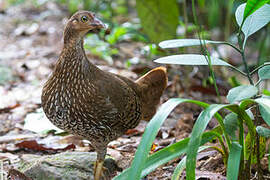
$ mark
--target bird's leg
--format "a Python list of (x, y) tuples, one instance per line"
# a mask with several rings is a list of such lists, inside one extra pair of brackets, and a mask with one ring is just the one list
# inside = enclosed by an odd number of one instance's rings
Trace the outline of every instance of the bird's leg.
[(97, 159), (95, 163), (94, 170), (94, 180), (100, 180), (100, 179), (102, 175), (103, 166), (104, 160), (99, 160)]
[(95, 163), (94, 170), (94, 180), (100, 180), (102, 176), (103, 172), (103, 165), (107, 149), (106, 150), (107, 146), (104, 147), (106, 148), (101, 148), (99, 147), (97, 151), (97, 159)]

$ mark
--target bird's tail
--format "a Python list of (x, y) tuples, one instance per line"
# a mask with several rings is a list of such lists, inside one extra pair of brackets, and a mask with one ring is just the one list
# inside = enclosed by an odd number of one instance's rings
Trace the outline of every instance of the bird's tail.
[(142, 98), (142, 114), (143, 120), (149, 121), (153, 116), (156, 112), (156, 110), (159, 104), (161, 95), (163, 94), (163, 92), (167, 86), (167, 80), (168, 82), (167, 75), (167, 71), (165, 67), (159, 67), (154, 69), (147, 73), (136, 81), (138, 85)]

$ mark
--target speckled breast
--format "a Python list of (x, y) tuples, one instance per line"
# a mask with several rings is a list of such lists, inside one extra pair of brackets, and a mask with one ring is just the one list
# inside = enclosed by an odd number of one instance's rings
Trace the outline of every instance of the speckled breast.
[(51, 76), (50, 78), (43, 88), (42, 97), (42, 106), (46, 115), (51, 122), (59, 128), (69, 132), (83, 137), (92, 141), (101, 141), (108, 142), (120, 136), (128, 129), (137, 126), (141, 118), (141, 103), (135, 92), (132, 93), (122, 101), (127, 102), (129, 108), (125, 109), (116, 109), (110, 102), (110, 97), (98, 96), (97, 89), (84, 79), (81, 83), (79, 80), (76, 84), (64, 81), (65, 78), (60, 78), (56, 76)]

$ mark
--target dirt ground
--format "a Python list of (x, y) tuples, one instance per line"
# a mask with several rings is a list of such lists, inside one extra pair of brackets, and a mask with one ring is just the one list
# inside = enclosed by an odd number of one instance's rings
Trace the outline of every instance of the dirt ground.
[[(72, 135), (58, 136), (52, 132), (42, 133), (38, 133), (39, 127), (29, 127), (29, 123), (33, 125), (38, 118), (47, 121), (42, 112), (40, 99), (42, 87), (52, 70), (60, 52), (63, 44), (62, 36), (64, 25), (69, 16), (68, 11), (56, 4), (49, 1), (40, 7), (31, 7), (22, 5), (10, 7), (6, 9), (0, 9), (0, 76), (0, 120), (0, 159), (3, 163), (5, 173), (16, 164), (15, 163), (19, 162), (22, 154), (39, 154), (37, 155), (53, 154), (65, 151), (93, 151), (88, 141), (80, 139)], [(192, 70), (178, 67), (168, 66), (169, 78), (169, 85), (162, 98), (162, 103), (172, 97), (182, 97), (195, 99), (211, 103), (219, 102), (212, 87), (206, 88), (202, 86), (201, 82), (203, 75), (203, 69), (193, 69), (194, 73), (190, 73)], [(152, 153), (159, 150), (168, 145), (189, 136), (194, 123), (202, 108), (189, 104), (183, 104), (174, 110), (161, 128), (155, 141)], [(143, 55), (139, 55), (141, 63), (128, 68), (124, 65), (126, 59), (136, 55), (140, 52), (144, 45), (143, 43), (130, 41), (122, 41), (116, 45), (121, 55), (113, 56), (114, 63), (112, 64), (92, 55), (87, 50), (87, 55), (91, 58), (93, 62), (104, 70), (127, 76), (132, 79), (138, 78), (143, 72), (159, 65), (151, 62)], [(128, 131), (125, 135), (109, 144), (108, 149), (108, 155), (112, 156), (116, 161), (119, 167), (124, 169), (129, 167), (144, 130), (148, 122), (142, 121), (136, 129)], [(198, 179), (225, 179), (225, 168), (221, 156), (214, 151), (207, 151), (199, 154), (196, 173)], [(182, 157), (180, 157), (154, 171), (143, 179), (155, 180), (158, 179), (170, 179), (174, 169)], [(221, 98), (223, 101), (229, 87), (223, 82), (219, 83), (223, 90)], [(217, 125), (216, 121), (212, 120), (209, 124), (207, 129), (211, 129)], [(185, 179), (184, 173), (181, 179)]]

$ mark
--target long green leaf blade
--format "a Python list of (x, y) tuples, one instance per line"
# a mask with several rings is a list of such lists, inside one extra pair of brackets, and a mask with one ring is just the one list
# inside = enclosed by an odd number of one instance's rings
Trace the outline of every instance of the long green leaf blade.
[[(201, 44), (199, 39), (175, 39), (171, 40), (166, 40), (159, 43), (159, 46), (162, 48), (175, 48), (191, 46), (200, 46)], [(226, 42), (219, 41), (203, 40), (201, 40), (202, 43), (209, 44), (223, 44)]]
[[(183, 54), (181, 55), (174, 55), (160, 58), (155, 60), (154, 62), (158, 63), (167, 64), (171, 64), (188, 65), (207, 65), (208, 67), (208, 63), (205, 57), (206, 56), (195, 54)], [(212, 65), (225, 66), (231, 66), (230, 64), (218, 58), (212, 57), (211, 58), (211, 63)]]
[(229, 154), (227, 170), (227, 180), (234, 180), (238, 179), (239, 167), (241, 156), (242, 147), (239, 143), (235, 142), (232, 142), (232, 146), (231, 150)]
[(160, 109), (148, 124), (143, 135), (141, 142), (135, 154), (135, 157), (132, 163), (131, 168), (131, 169), (128, 176), (133, 178), (135, 180), (139, 180), (141, 175), (142, 170), (149, 152), (151, 148), (152, 143), (154, 140), (157, 134), (160, 127), (171, 111), (179, 104), (188, 100), (174, 98), (167, 101), (167, 102), (162, 105)]
[(200, 114), (195, 124), (194, 125), (192, 132), (190, 136), (191, 137), (188, 145), (187, 156), (187, 166), (186, 168), (187, 180), (194, 180), (195, 178), (196, 158), (198, 149), (201, 141), (201, 137), (208, 123), (217, 111), (224, 107), (228, 106), (229, 105), (224, 105), (212, 104), (203, 111)]

